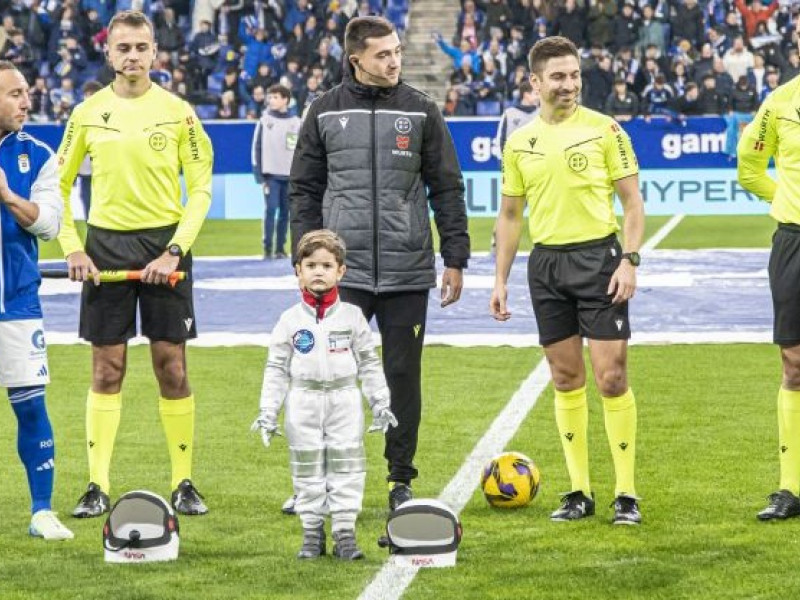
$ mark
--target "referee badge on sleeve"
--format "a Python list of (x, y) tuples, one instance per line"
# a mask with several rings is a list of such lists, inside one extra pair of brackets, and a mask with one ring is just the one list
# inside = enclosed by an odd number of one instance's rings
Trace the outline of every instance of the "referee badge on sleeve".
[(19, 172), (24, 174), (30, 172), (30, 162), (28, 154), (20, 154), (18, 157), (18, 164)]

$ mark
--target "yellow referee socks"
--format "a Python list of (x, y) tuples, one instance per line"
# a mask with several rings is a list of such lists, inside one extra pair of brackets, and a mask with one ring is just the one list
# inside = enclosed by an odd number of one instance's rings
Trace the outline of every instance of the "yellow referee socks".
[(637, 419), (637, 412), (634, 394), (630, 388), (623, 395), (616, 397), (602, 397), (605, 419), (605, 425), (616, 475), (616, 484), (615, 495), (636, 496), (635, 491), (634, 479)]
[(588, 431), (588, 410), (585, 386), (578, 389), (566, 392), (555, 390), (555, 415), (569, 474), (571, 481), (572, 491), (581, 490), (587, 497), (591, 497), (591, 489), (589, 476), (587, 435)]
[(86, 432), (90, 480), (98, 485), (107, 495), (110, 491), (109, 470), (121, 413), (121, 394), (103, 394), (95, 392), (90, 389), (87, 396), (86, 425)]
[(172, 488), (176, 489), (182, 480), (191, 478), (194, 420), (194, 397), (192, 395), (181, 399), (167, 399), (160, 397), (159, 408), (162, 424), (166, 435), (172, 466)]
[(780, 478), (780, 489), (787, 489), (797, 496), (800, 492), (800, 391), (792, 391), (781, 388), (778, 395)]

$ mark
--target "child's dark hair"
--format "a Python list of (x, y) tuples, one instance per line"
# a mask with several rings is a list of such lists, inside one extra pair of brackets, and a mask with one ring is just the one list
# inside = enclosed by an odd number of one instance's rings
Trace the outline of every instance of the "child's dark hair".
[(334, 255), (338, 265), (345, 265), (345, 260), (346, 250), (345, 245), (342, 239), (332, 231), (324, 229), (309, 232), (302, 236), (297, 246), (296, 255), (296, 264), (299, 265), (303, 259), (311, 255), (318, 249), (323, 248), (329, 251)]

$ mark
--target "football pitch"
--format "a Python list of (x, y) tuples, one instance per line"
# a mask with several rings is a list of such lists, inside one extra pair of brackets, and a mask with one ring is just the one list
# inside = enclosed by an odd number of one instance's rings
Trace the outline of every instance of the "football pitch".
[[(645, 524), (638, 528), (612, 527), (613, 473), (598, 395), (590, 384), (590, 457), (597, 516), (579, 523), (551, 523), (547, 517), (570, 487), (554, 421), (551, 386), (545, 389), (506, 447), (532, 456), (542, 472), (540, 493), (528, 508), (510, 511), (490, 509), (477, 488), (479, 469), (474, 473), (475, 491), (461, 513), (464, 532), (456, 569), (421, 569), (402, 596), (409, 599), (514, 598), (789, 598), (800, 592), (797, 558), (800, 547), (800, 519), (778, 524), (757, 522), (754, 516), (777, 485), (776, 395), (780, 376), (778, 351), (770, 344), (634, 345), (630, 351), (630, 379), (639, 403), (637, 485)], [(0, 468), (0, 599), (121, 598), (125, 599), (218, 598), (357, 599), (386, 562), (388, 553), (375, 545), (387, 518), (381, 436), (367, 436), (369, 478), (357, 535), (367, 559), (349, 565), (330, 558), (302, 563), (294, 558), (302, 537), (298, 520), (280, 514), (279, 507), (291, 489), (286, 442), (281, 438), (267, 451), (248, 430), (257, 408), (266, 349), (261, 347), (189, 348), (189, 370), (198, 405), (194, 477), (212, 512), (207, 517), (181, 518), (181, 555), (177, 563), (108, 566), (102, 561), (101, 520), (76, 520), (66, 517), (85, 487), (84, 411), (91, 353), (86, 345), (50, 346), (52, 381), (47, 394), (57, 442), (57, 475), (54, 505), (77, 536), (71, 542), (47, 543), (27, 537), (27, 487), (16, 455), (15, 426), (10, 407), (0, 419), (0, 452), (6, 458)], [(414, 486), (417, 497), (438, 497), (495, 419), (543, 357), (539, 348), (428, 346), (424, 352), (423, 421), (417, 461), (421, 476)], [(121, 423), (112, 466), (112, 498), (131, 489), (142, 488), (169, 495), (169, 462), (157, 408), (157, 392), (146, 347), (131, 347)], [(686, 217), (657, 247), (670, 249), (767, 248), (773, 226), (767, 217)], [(208, 222), (196, 248), (198, 255), (256, 255), (259, 248), (259, 223), (226, 223)], [(488, 251), (492, 220), (471, 222), (475, 251)], [(648, 218), (648, 235), (654, 235), (668, 219)], [(43, 256), (58, 256), (49, 246)]]

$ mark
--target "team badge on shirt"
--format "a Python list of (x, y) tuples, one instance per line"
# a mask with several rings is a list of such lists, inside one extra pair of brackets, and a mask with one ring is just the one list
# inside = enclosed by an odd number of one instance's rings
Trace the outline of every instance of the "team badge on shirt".
[(295, 349), (302, 354), (307, 354), (314, 348), (315, 340), (313, 333), (306, 329), (300, 329), (292, 336), (292, 342)]
[(148, 141), (151, 148), (156, 151), (162, 151), (166, 148), (167, 144), (167, 138), (163, 133), (155, 132), (151, 134)]
[(18, 157), (18, 165), (20, 173), (28, 173), (30, 170), (30, 162), (28, 154), (20, 154)]
[(567, 158), (568, 165), (572, 171), (576, 172), (581, 172), (586, 169), (588, 165), (588, 161), (587, 157), (583, 154), (578, 152), (574, 152)]
[(349, 351), (351, 344), (351, 333), (348, 329), (347, 331), (331, 331), (328, 337), (328, 353), (341, 353)]
[(411, 120), (406, 117), (401, 117), (396, 120), (394, 126), (397, 132), (402, 135), (407, 134), (411, 131), (412, 127)]

